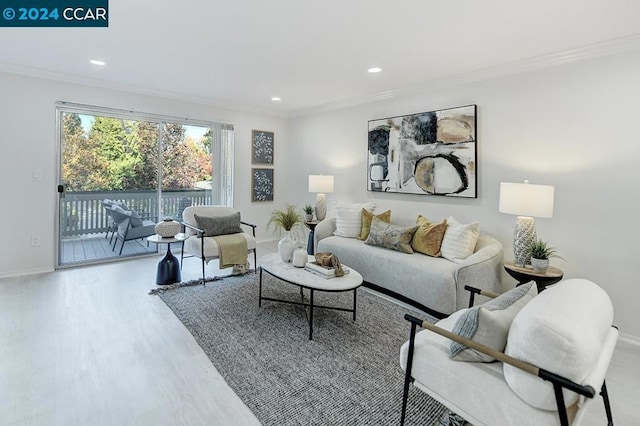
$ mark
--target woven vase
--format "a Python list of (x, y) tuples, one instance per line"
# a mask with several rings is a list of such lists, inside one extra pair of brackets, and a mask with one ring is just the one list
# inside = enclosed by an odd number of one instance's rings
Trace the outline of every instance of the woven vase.
[(166, 219), (155, 226), (155, 232), (163, 238), (169, 238), (173, 237), (181, 231), (181, 226), (178, 222), (171, 219)]

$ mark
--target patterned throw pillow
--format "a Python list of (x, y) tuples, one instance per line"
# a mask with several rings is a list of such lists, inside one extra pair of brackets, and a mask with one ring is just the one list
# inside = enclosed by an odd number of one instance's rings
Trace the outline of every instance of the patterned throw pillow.
[(412, 246), (413, 250), (433, 257), (441, 257), (441, 246), (447, 227), (447, 220), (437, 223), (433, 223), (421, 215), (419, 215), (416, 222), (419, 227), (413, 237), (412, 242)]
[(474, 252), (475, 248), (480, 232), (479, 224), (476, 222), (468, 224), (461, 224), (451, 216), (447, 220), (447, 228), (441, 246), (441, 256), (456, 263), (461, 263)]
[(411, 247), (411, 240), (418, 226), (408, 227), (401, 227), (387, 223), (377, 217), (373, 217), (370, 232), (368, 237), (364, 243), (370, 245), (378, 246), (410, 254), (414, 252)]
[[(358, 238), (361, 240), (366, 240), (369, 235), (370, 231), (371, 223), (375, 213), (373, 213), (363, 208), (361, 217), (362, 221), (362, 226), (360, 235)], [(387, 223), (390, 223), (391, 217), (391, 212), (389, 209), (388, 211), (375, 215), (378, 218)]]
[[(501, 352), (505, 350), (510, 327), (516, 315), (537, 293), (537, 285), (532, 281), (514, 288), (485, 304), (468, 309), (459, 317), (454, 326), (452, 332)], [(494, 358), (456, 342), (452, 341), (450, 345), (450, 358), (457, 361), (478, 362), (493, 362)]]
[(341, 237), (354, 238), (359, 238), (362, 228), (362, 216), (361, 211), (364, 209), (371, 211), (375, 210), (376, 202), (370, 202), (368, 203), (360, 203), (356, 204), (344, 203), (338, 203), (336, 206), (336, 230), (333, 234)]
[(195, 219), (198, 227), (199, 228), (205, 231), (204, 236), (209, 237), (243, 232), (241, 228), (241, 221), (240, 212), (235, 212), (237, 213), (227, 216), (221, 216), (213, 217), (201, 216), (194, 214)]

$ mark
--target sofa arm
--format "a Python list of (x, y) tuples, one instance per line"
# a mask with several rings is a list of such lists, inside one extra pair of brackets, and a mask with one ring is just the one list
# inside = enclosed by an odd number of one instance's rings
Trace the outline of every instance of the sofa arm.
[(503, 248), (501, 243), (494, 238), (486, 234), (482, 234), (477, 244), (475, 252), (461, 263), (455, 274), (456, 286), (456, 310), (468, 307), (467, 301), (469, 300), (465, 286), (471, 286), (482, 290), (486, 290), (496, 293), (502, 293), (501, 276), (501, 269), (503, 262)]
[(317, 224), (314, 231), (314, 247), (317, 247), (318, 242), (324, 238), (332, 236), (336, 228), (336, 217), (329, 217), (331, 218), (326, 218)]

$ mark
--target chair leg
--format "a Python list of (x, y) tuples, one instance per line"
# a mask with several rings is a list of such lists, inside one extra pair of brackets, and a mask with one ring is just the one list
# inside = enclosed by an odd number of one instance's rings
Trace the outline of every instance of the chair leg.
[(205, 285), (205, 260), (206, 259), (202, 258), (202, 284)]
[(255, 248), (253, 252), (254, 256), (254, 273), (257, 273), (258, 268), (257, 261), (257, 254)]
[(413, 354), (415, 342), (416, 324), (412, 322), (411, 327), (410, 335), (408, 352), (407, 357), (407, 363), (405, 373), (405, 379), (404, 384), (402, 404), (401, 421), (401, 426), (404, 425), (406, 414), (406, 410), (409, 390), (410, 384), (413, 380), (411, 374), (412, 368)]
[(600, 394), (602, 396), (608, 421), (607, 426), (612, 426), (614, 425), (613, 421), (612, 414), (609, 397), (608, 394), (606, 386), (606, 381), (603, 381), (603, 383)]
[(124, 237), (122, 240), (122, 243), (120, 248), (119, 255), (123, 254), (122, 253), (125, 241)]

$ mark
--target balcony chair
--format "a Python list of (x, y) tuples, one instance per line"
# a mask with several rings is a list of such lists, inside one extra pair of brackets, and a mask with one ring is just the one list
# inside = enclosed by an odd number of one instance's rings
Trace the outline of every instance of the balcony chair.
[[(107, 227), (105, 231), (105, 238), (110, 240), (108, 241), (111, 246), (113, 243), (113, 239), (118, 229), (117, 225), (118, 225), (114, 218), (113, 209), (114, 206), (118, 205), (127, 211), (127, 208), (121, 204), (115, 201), (109, 199), (105, 199), (100, 202), (105, 209), (107, 217)], [(111, 237), (108, 236), (111, 232)]]
[(143, 216), (132, 210), (124, 210), (120, 205), (116, 205), (111, 208), (111, 214), (114, 221), (117, 225), (116, 237), (112, 249), (113, 252), (119, 240), (121, 243), (119, 254), (121, 256), (125, 241), (141, 239), (155, 234), (155, 226), (158, 219), (147, 216)]
[[(434, 324), (405, 314), (411, 325), (410, 339), (401, 347), (400, 362), (405, 374), (401, 421), (404, 425), (409, 387), (411, 383), (475, 426), (488, 425), (579, 425), (598, 391), (602, 397), (609, 426), (614, 424), (605, 382), (605, 377), (618, 337), (618, 329), (612, 326), (613, 307), (607, 294), (594, 283), (584, 279), (568, 279), (550, 287), (537, 296), (533, 290), (526, 290), (530, 300), (521, 298), (505, 309), (505, 294), (479, 307), (463, 309)], [(508, 292), (512, 301), (520, 286)], [(487, 295), (484, 291), (472, 289), (476, 293)], [(532, 282), (524, 285), (536, 289)], [(416, 333), (417, 326), (425, 329)], [(476, 309), (477, 316), (470, 315)]]
[[(203, 206), (190, 206), (185, 208), (182, 214), (183, 220), (183, 232), (193, 237), (182, 242), (181, 268), (185, 257), (197, 257), (201, 259), (202, 265), (202, 273), (203, 285), (205, 281), (205, 264), (214, 259), (219, 259), (219, 248), (213, 236), (205, 236), (205, 230), (199, 227), (197, 222), (195, 216), (211, 218), (227, 218), (239, 213), (231, 207), (218, 205), (205, 205)], [(254, 261), (254, 269), (257, 264), (255, 230), (257, 226), (240, 220), (240, 224), (250, 228), (252, 233), (250, 234), (245, 230), (237, 233), (242, 235), (246, 240), (248, 253), (253, 253)]]

